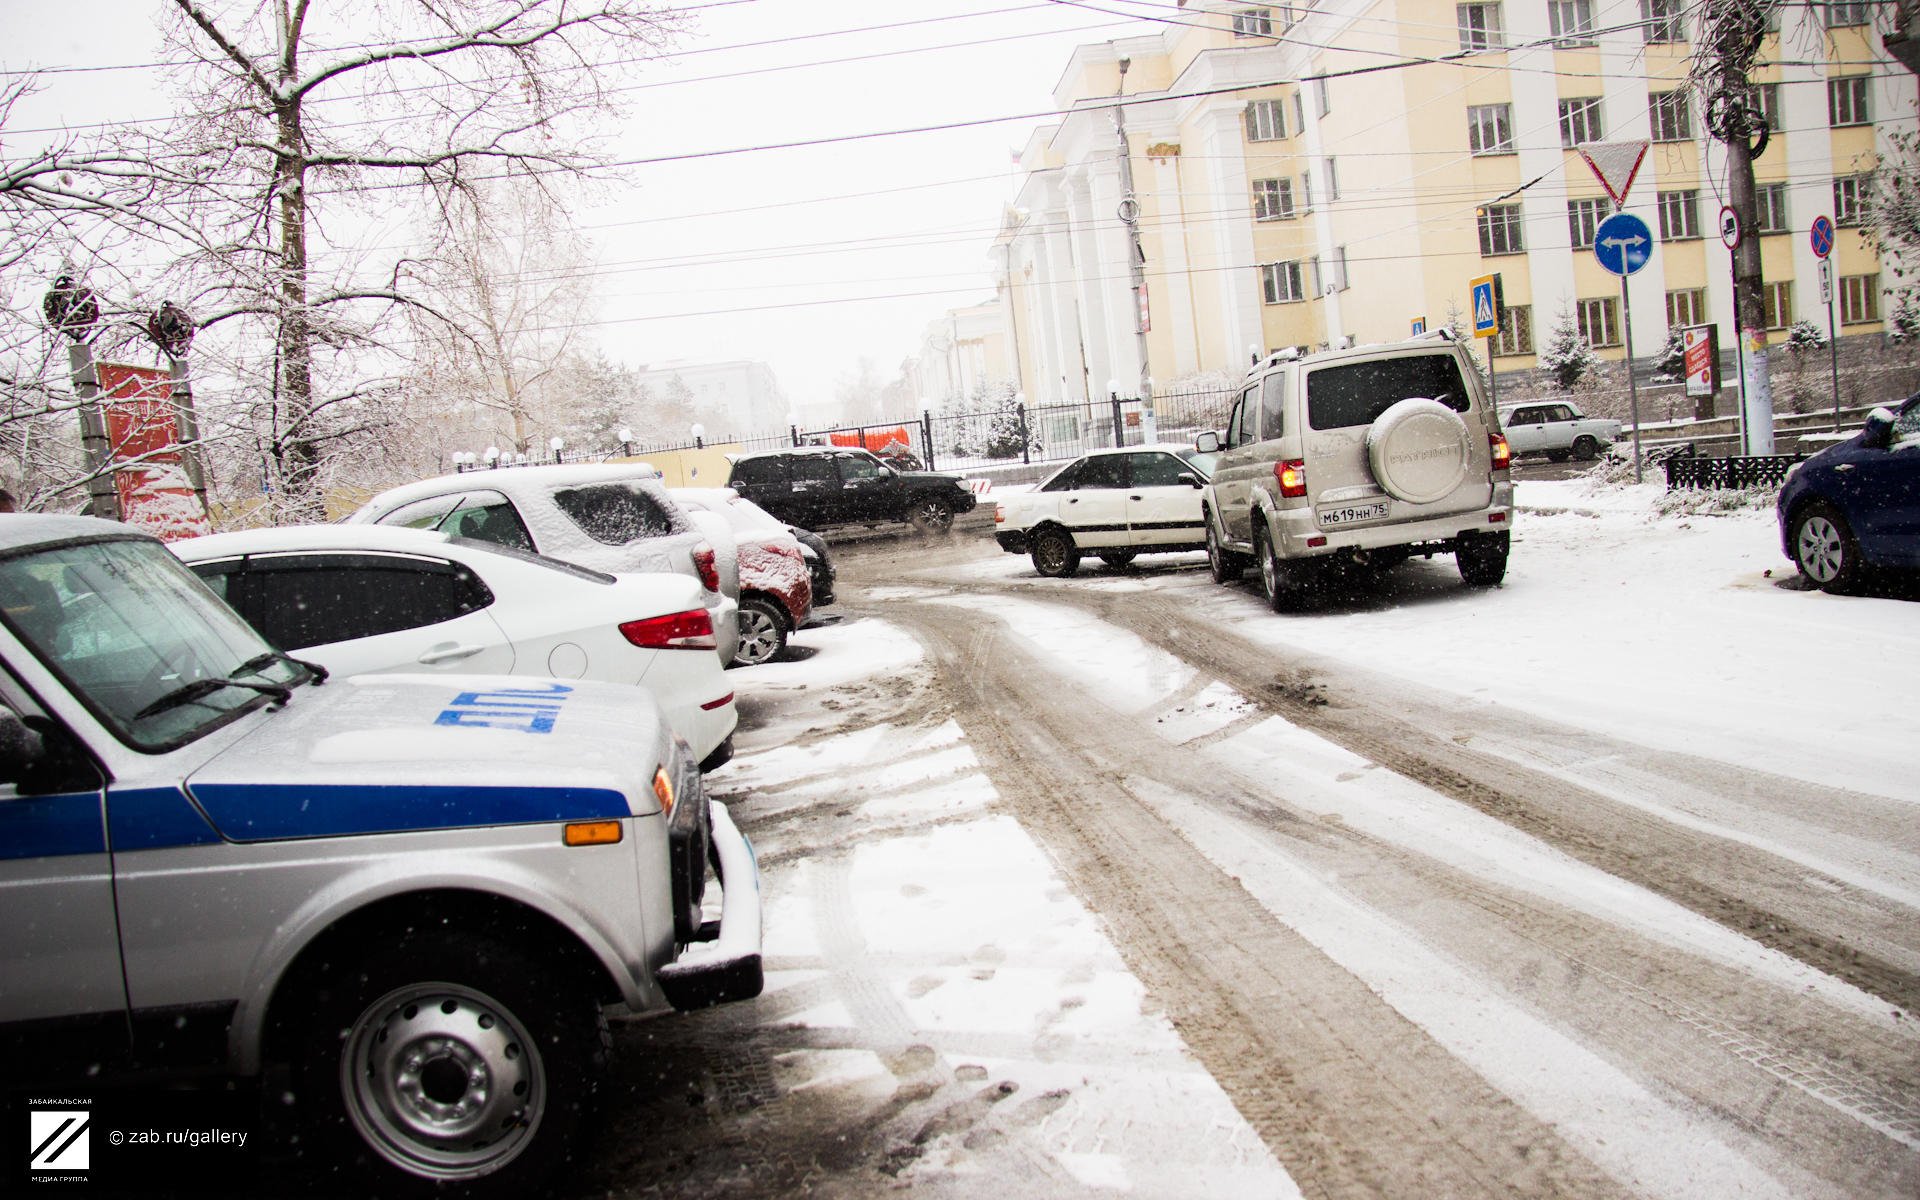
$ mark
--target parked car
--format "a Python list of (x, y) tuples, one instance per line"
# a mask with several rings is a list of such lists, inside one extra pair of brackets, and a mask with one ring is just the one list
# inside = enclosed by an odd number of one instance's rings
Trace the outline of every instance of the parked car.
[(789, 523), (784, 526), (800, 544), (806, 559), (813, 591), (813, 602), (815, 610), (834, 604), (837, 573), (827, 542), (817, 533)]
[(978, 501), (959, 476), (938, 473), (897, 471), (864, 449), (829, 447), (801, 447), (743, 455), (734, 460), (728, 485), (782, 521), (816, 530), (849, 523), (910, 522), (923, 531), (943, 533), (950, 529), (955, 515), (972, 511)]
[(704, 590), (698, 581), (670, 572), (635, 572), (618, 577), (508, 547), (421, 530), (358, 524), (273, 528), (218, 534), (171, 543), (169, 548), (274, 646), (319, 663), (338, 676), (391, 672), (510, 674), (545, 679), (588, 679), (638, 685), (651, 692), (706, 771), (729, 761), (738, 713), (718, 656)]
[(773, 659), (785, 650), (789, 637), (811, 619), (813, 589), (804, 550), (785, 525), (728, 488), (673, 488), (669, 493), (685, 508), (717, 514), (728, 522), (736, 544), (741, 584), (739, 601), (741, 634), (734, 662), (753, 666)]
[(1442, 332), (1400, 342), (1299, 356), (1289, 350), (1272, 356), (1251, 371), (1232, 409), (1224, 440), (1209, 432), (1196, 440), (1201, 451), (1220, 451), (1203, 499), (1208, 554), (1215, 582), (1236, 580), (1247, 562), (1257, 560), (1267, 601), (1278, 612), (1304, 598), (1329, 564), (1386, 565), (1416, 554), (1452, 553), (1467, 584), (1491, 587), (1506, 574), (1513, 505), (1509, 447), (1487, 402), (1477, 365), (1459, 344)]
[[(9, 1086), (26, 1102), (170, 1071), (286, 1081), (250, 1090), (276, 1113), (267, 1129), (290, 1129), (295, 1165), (361, 1177), (321, 1181), (326, 1194), (535, 1196), (578, 1152), (608, 1058), (607, 1009), (640, 1015), (751, 998), (761, 991), (759, 881), (752, 852), (647, 691), (632, 686), (500, 676), (371, 675), (343, 681), (277, 651), (154, 539), (114, 522), (36, 515), (0, 520), (0, 873), (10, 917), (0, 923), (0, 1035)], [(98, 1136), (89, 1178), (118, 1192), (139, 1187)], [(716, 906), (706, 880), (713, 862), (725, 893)]]
[(345, 519), (349, 523), (394, 525), (433, 530), (505, 545), (615, 574), (642, 571), (670, 571), (689, 575), (703, 584), (721, 663), (731, 662), (738, 646), (738, 574), (729, 540), (702, 526), (667, 494), (656, 470), (645, 463), (536, 466), (457, 473), (401, 486), (378, 494)]
[(1201, 498), (1215, 456), (1201, 454), (1190, 445), (1166, 444), (1096, 450), (1060, 469), (1031, 492), (1008, 494), (995, 505), (996, 541), (1008, 553), (1029, 554), (1038, 573), (1061, 578), (1075, 573), (1084, 553), (1093, 553), (1111, 567), (1123, 567), (1140, 554), (1203, 549), (1206, 544)]
[(1855, 437), (1823, 449), (1791, 470), (1777, 498), (1776, 511), (1783, 547), (1805, 578), (1831, 593), (1854, 591), (1868, 572), (1878, 568), (1920, 569), (1920, 392), (1893, 409), (1875, 408)]
[(1555, 462), (1565, 462), (1569, 457), (1582, 461), (1591, 461), (1606, 447), (1618, 440), (1622, 425), (1618, 420), (1586, 417), (1575, 405), (1565, 402), (1523, 404), (1503, 407), (1500, 411), (1502, 427), (1513, 455), (1540, 453)]

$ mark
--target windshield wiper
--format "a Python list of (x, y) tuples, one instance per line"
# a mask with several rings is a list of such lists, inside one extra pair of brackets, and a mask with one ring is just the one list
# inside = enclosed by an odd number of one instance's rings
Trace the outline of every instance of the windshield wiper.
[(310, 674), (315, 685), (323, 684), (329, 677), (331, 672), (319, 664), (296, 658), (279, 651), (268, 651), (253, 658), (235, 668), (231, 675), (236, 675), (257, 672), (262, 668), (275, 662), (285, 662), (304, 669)]
[(263, 683), (226, 677), (194, 680), (160, 696), (133, 715), (133, 720), (140, 720), (203, 698), (221, 689), (231, 687), (251, 690), (273, 698), (277, 703), (286, 704), (292, 697), (291, 689), (281, 685)]

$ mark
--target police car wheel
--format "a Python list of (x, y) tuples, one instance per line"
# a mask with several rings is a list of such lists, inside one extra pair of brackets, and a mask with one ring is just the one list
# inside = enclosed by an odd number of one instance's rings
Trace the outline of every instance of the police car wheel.
[(469, 932), (447, 942), (404, 939), (385, 948), (356, 972), (350, 966), (316, 990), (299, 1096), (306, 1101), (322, 1147), (331, 1147), (382, 1195), (520, 1196), (538, 1192), (541, 1180), (568, 1157), (585, 1126), (608, 1053), (606, 1022), (588, 987), (567, 982), (554, 961), (481, 934)]

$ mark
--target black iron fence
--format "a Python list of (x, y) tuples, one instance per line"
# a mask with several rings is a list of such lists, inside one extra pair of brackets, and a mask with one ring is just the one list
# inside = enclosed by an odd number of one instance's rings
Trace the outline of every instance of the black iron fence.
[(1777, 487), (1782, 484), (1793, 465), (1806, 459), (1804, 454), (1762, 456), (1706, 457), (1684, 452), (1667, 457), (1663, 462), (1668, 490), (1680, 488), (1713, 489), (1735, 489), (1764, 486)]

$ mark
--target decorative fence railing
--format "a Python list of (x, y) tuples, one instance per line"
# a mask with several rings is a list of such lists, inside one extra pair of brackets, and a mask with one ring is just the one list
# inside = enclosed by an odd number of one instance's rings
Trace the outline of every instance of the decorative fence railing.
[(1805, 454), (1763, 456), (1708, 457), (1682, 453), (1667, 457), (1663, 463), (1668, 488), (1731, 489), (1764, 486), (1777, 487), (1783, 483), (1792, 466), (1806, 458)]
[(1235, 393), (1229, 390), (1209, 389), (1156, 395), (1151, 418), (1140, 400), (1113, 397), (1076, 403), (1033, 406), (1018, 404), (999, 409), (962, 413), (923, 413), (919, 419), (793, 431), (795, 444), (835, 444), (863, 446), (882, 456), (902, 448), (927, 469), (962, 470), (1002, 464), (1060, 461), (1076, 457), (1093, 448), (1143, 443), (1151, 432), (1160, 441), (1189, 441), (1201, 430), (1223, 428)]

